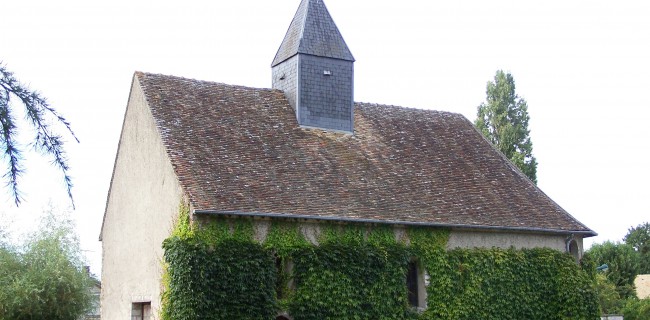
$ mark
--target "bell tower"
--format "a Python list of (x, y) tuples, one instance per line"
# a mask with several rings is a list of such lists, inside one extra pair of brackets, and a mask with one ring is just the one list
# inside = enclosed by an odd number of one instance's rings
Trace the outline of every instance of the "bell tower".
[(302, 0), (276, 55), (272, 63), (272, 88), (284, 91), (296, 114), (299, 126), (354, 133), (353, 67), (354, 59), (345, 42), (322, 0)]

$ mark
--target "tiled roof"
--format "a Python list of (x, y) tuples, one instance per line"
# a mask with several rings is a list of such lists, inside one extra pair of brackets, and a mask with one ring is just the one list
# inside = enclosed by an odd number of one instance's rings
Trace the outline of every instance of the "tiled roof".
[(355, 61), (343, 38), (330, 15), (322, 0), (302, 0), (282, 43), (272, 63), (273, 67), (299, 53), (332, 58), (350, 61)]
[(460, 114), (363, 103), (355, 103), (355, 135), (300, 128), (297, 124), (294, 111), (281, 91), (243, 87), (155, 74), (136, 73), (180, 183), (194, 208), (199, 211), (275, 214), (279, 216), (304, 216), (337, 220), (366, 220), (379, 222), (576, 232), (594, 235), (592, 231), (569, 215), (516, 169), (482, 137), (469, 121)]

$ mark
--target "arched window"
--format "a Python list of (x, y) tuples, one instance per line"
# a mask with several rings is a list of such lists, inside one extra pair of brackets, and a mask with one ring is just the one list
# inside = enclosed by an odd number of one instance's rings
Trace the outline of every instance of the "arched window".
[(293, 320), (293, 319), (289, 314), (285, 312), (281, 312), (273, 319), (278, 320)]
[(570, 255), (573, 256), (577, 263), (578, 262), (580, 261), (580, 252), (578, 244), (576, 240), (572, 239), (573, 240), (570, 240), (567, 246), (567, 250)]

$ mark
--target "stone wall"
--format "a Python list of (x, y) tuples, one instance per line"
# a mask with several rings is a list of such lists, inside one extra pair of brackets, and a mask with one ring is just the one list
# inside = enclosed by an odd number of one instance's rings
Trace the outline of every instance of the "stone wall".
[(635, 279), (634, 283), (635, 285), (638, 298), (641, 299), (650, 298), (650, 274), (646, 274), (644, 275), (638, 275)]

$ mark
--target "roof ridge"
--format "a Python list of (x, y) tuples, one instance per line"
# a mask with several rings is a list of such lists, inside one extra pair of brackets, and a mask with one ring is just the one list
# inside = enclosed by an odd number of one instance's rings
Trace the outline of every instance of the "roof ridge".
[(407, 106), (403, 106), (391, 104), (368, 102), (355, 101), (355, 107), (367, 108), (370, 107), (383, 107), (399, 109), (410, 111), (420, 111), (440, 113), (458, 116), (465, 118), (461, 113), (451, 111), (434, 109), (417, 107)]
[(208, 80), (199, 79), (180, 76), (158, 73), (145, 72), (137, 71), (133, 74), (139, 78), (137, 79), (144, 79), (141, 77), (145, 77), (144, 80), (148, 80), (145, 78), (150, 76), (155, 77), (162, 77), (175, 80), (187, 81), (207, 84), (224, 86), (243, 89), (245, 89), (271, 91), (277, 90), (277, 89), (258, 87), (249, 86), (247, 85), (231, 84), (223, 82), (219, 82)]

